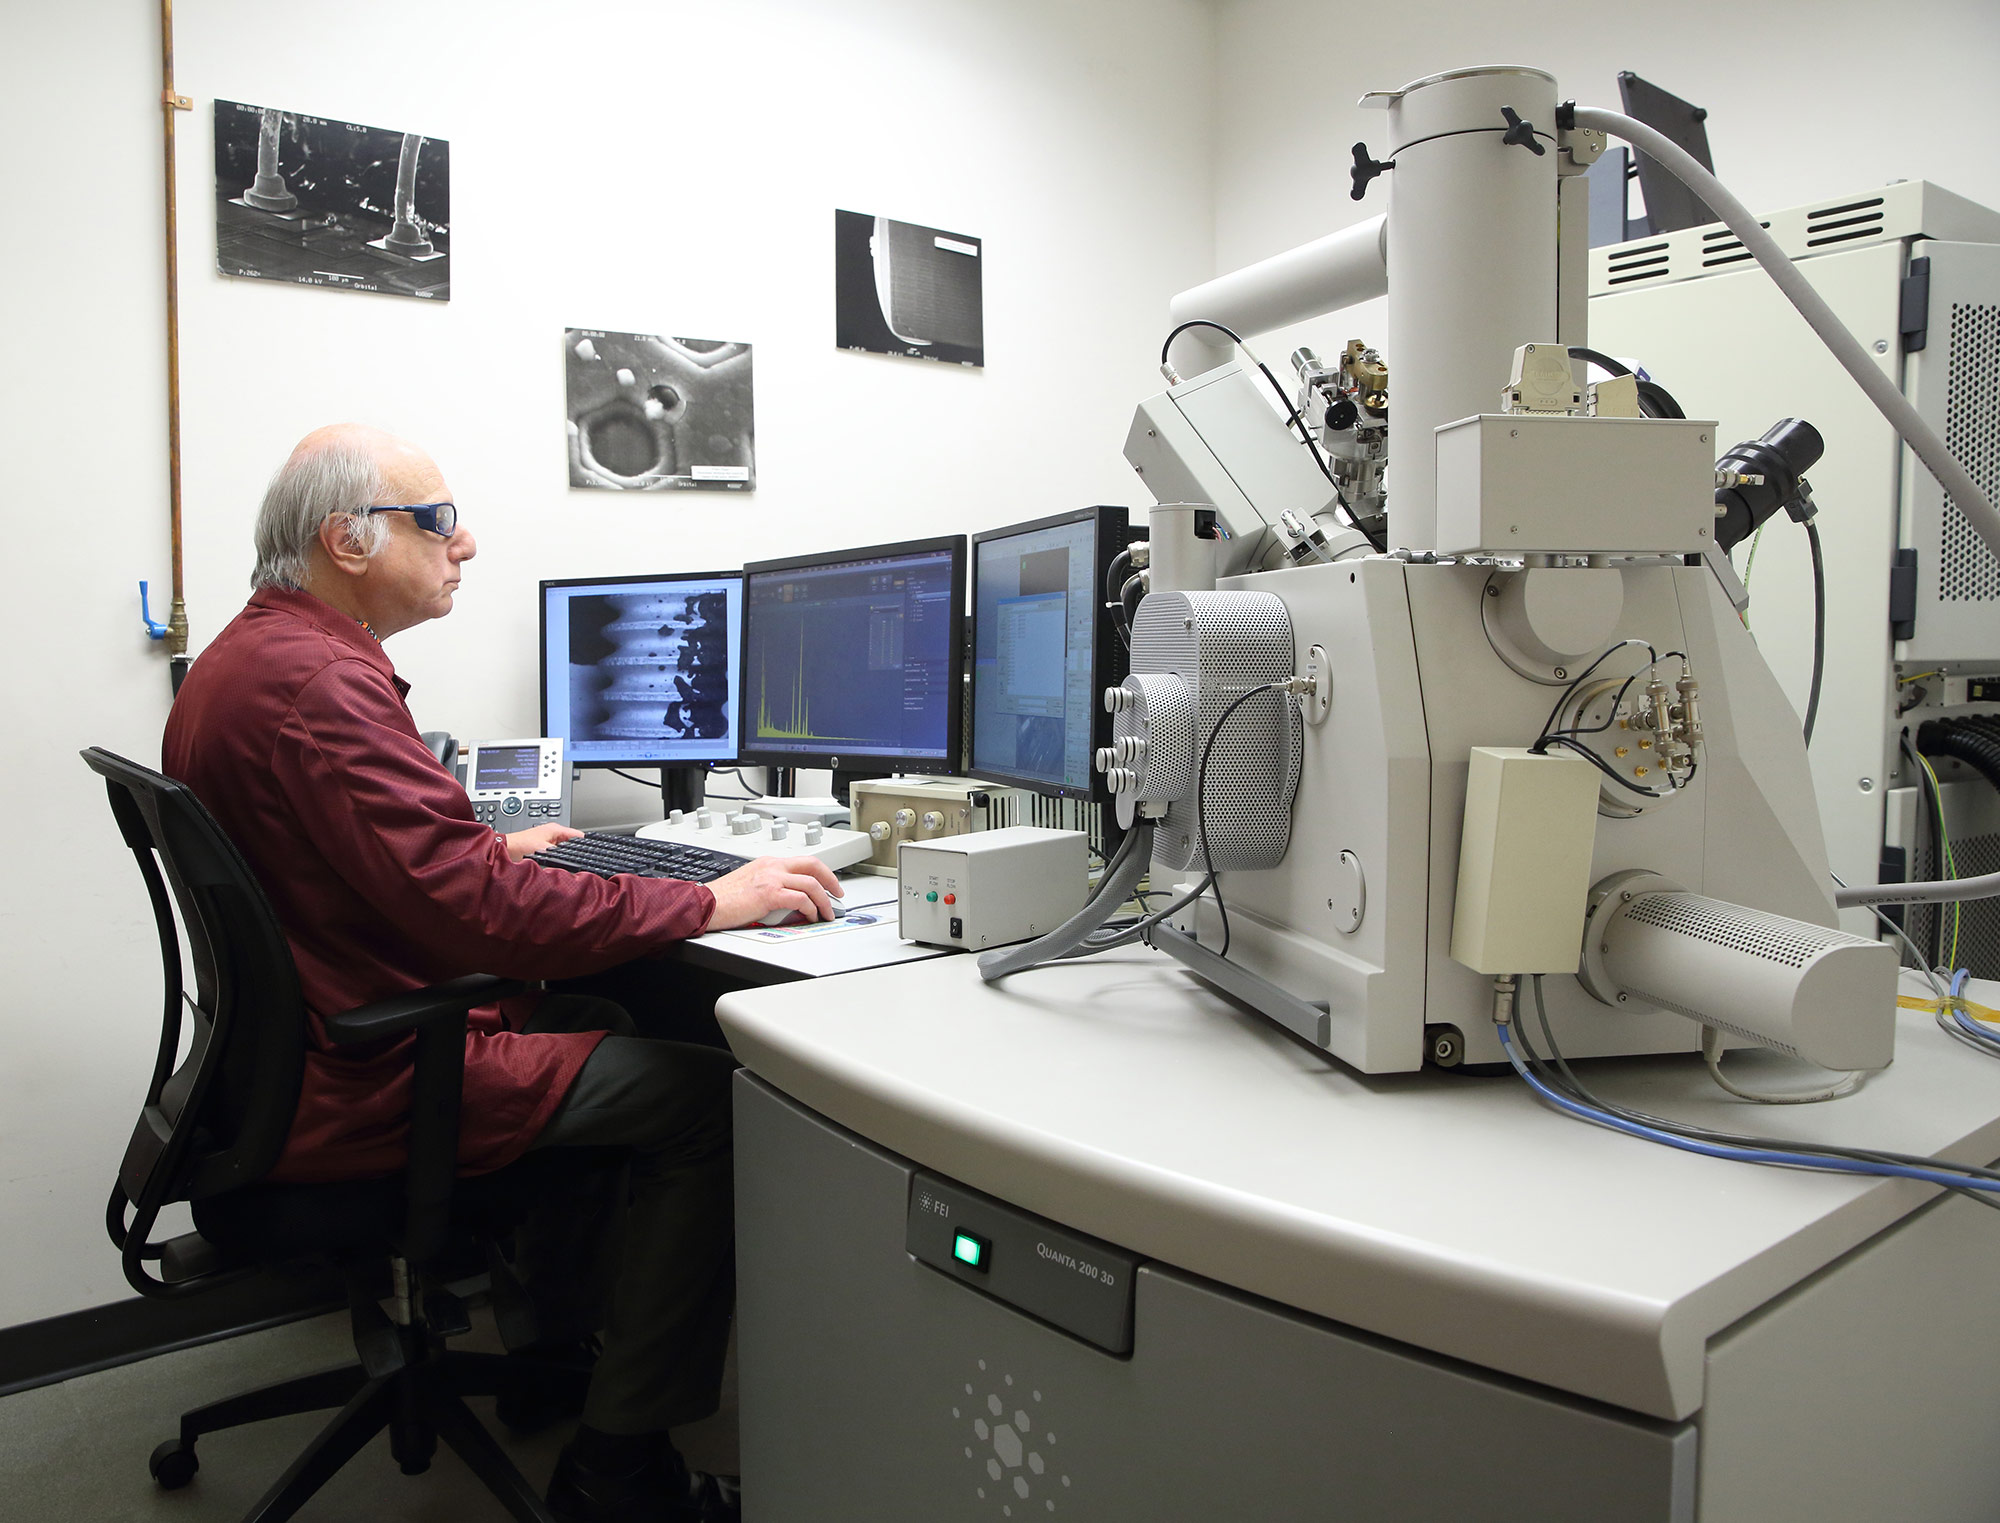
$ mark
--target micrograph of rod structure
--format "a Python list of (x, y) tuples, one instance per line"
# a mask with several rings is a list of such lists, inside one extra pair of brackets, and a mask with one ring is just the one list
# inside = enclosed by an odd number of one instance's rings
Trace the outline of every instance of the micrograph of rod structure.
[(443, 139), (218, 99), (214, 106), (218, 268), (223, 274), (440, 300), (450, 299), (449, 144)]

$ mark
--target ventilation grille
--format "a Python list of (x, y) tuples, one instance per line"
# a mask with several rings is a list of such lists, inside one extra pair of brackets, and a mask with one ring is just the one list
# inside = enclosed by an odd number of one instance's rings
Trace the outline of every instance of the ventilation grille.
[(1812, 249), (1880, 236), (1884, 230), (1884, 199), (1877, 197), (1838, 206), (1816, 209), (1808, 213), (1806, 221), (1806, 247)]
[(1797, 1047), (1682, 1004), (1653, 992), (1634, 986), (1628, 991), (1635, 996), (1658, 1007), (1762, 1046), (1772, 1048), (1796, 1057), (1801, 1055)]
[(1738, 907), (1718, 908), (1700, 897), (1678, 894), (1650, 894), (1637, 899), (1624, 913), (1631, 921), (1713, 944), (1757, 959), (1796, 969), (1804, 966), (1828, 946), (1859, 939)]
[(1023, 823), (1039, 827), (1083, 832), (1087, 837), (1090, 850), (1100, 858), (1104, 857), (1103, 808), (1099, 803), (1090, 800), (1047, 796), (1031, 792), (1025, 794), (1025, 818), (1012, 819), (1010, 823)]
[(1606, 284), (1612, 286), (1663, 277), (1668, 273), (1670, 259), (1669, 246), (1665, 241), (1615, 249), (1608, 258)]
[[(1958, 939), (1957, 966), (1970, 969), (1980, 979), (2000, 979), (2000, 898), (1967, 901), (1958, 907)], [(1952, 906), (1910, 906), (1906, 929), (1917, 945), (1941, 967), (1951, 958), (1954, 922)], [(1960, 878), (2000, 871), (2000, 832), (1952, 838), (1953, 859)], [(1911, 878), (1919, 882), (1942, 877), (1942, 864), (1936, 861), (1927, 832), (1923, 847), (1912, 854)]]
[[(1746, 249), (1736, 235), (1725, 227), (1703, 235), (1701, 242), (1701, 264), (1704, 269), (1717, 268), (1754, 259), (1754, 255)], [(1767, 221), (1761, 221), (1758, 226), (1768, 229), (1771, 224)]]
[[(1948, 451), (1990, 497), (2000, 495), (2000, 306), (1953, 303), (1951, 319), (1947, 387), (1945, 440)], [(1983, 602), (2000, 598), (2000, 565), (1956, 504), (1946, 496), (1941, 527), (1940, 600), (1948, 602)]]

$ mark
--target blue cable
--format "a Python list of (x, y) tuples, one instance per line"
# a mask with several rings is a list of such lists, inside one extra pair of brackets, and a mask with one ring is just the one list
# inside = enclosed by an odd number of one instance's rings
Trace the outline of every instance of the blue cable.
[(1977, 1023), (1961, 1009), (1954, 1007), (1951, 1013), (1956, 1024), (1984, 1049), (1990, 1052), (2000, 1052), (2000, 1036), (1991, 1030)]
[(1496, 1027), (1509, 1062), (1544, 1102), (1571, 1115), (1647, 1140), (1701, 1155), (1742, 1162), (1796, 1167), (1805, 1169), (1913, 1179), (1949, 1188), (1974, 1189), (2000, 1194), (2000, 1181), (1897, 1164), (1831, 1156), (1789, 1153), (1781, 1150), (1744, 1148), (1704, 1142), (1646, 1126), (1572, 1100), (1549, 1087), (1526, 1066), (1514, 1048), (1507, 1024)]
[(1961, 997), (1964, 986), (1971, 976), (1969, 969), (1960, 969), (1953, 974), (1949, 988), (1949, 994), (1951, 998), (1956, 999)]

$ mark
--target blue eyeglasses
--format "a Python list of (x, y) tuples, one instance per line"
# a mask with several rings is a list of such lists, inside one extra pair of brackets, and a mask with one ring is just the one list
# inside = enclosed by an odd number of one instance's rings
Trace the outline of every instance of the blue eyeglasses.
[(418, 505), (379, 505), (370, 507), (368, 513), (395, 512), (409, 513), (417, 527), (447, 538), (455, 532), (458, 516), (455, 504), (448, 501)]

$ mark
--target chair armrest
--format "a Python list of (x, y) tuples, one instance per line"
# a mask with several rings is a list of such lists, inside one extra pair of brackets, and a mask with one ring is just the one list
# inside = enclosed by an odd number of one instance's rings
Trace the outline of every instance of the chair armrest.
[(523, 992), (527, 986), (523, 981), (488, 975), (470, 975), (433, 986), (417, 989), (324, 1018), (323, 1026), (330, 1042), (337, 1046), (359, 1045), (410, 1032), (442, 1017), (462, 1017), (473, 1008)]

